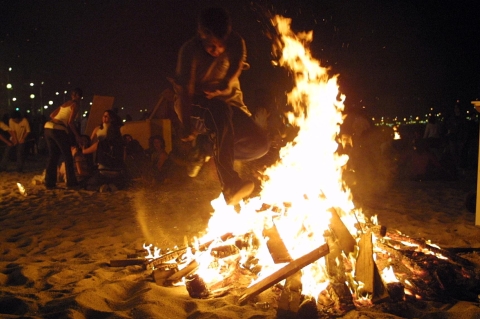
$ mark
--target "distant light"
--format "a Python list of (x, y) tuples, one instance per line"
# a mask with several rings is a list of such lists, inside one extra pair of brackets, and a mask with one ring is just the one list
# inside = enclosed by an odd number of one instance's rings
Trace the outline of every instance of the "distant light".
[(140, 112), (143, 112), (143, 110), (140, 110)]
[(13, 96), (12, 101), (16, 101), (17, 100), (15, 96), (14, 98)]
[(32, 83), (31, 81), (30, 86), (33, 87), (34, 85), (33, 81)]
[(44, 83), (44, 81), (42, 81), (41, 84), (42, 86)]
[(30, 113), (30, 110), (25, 111), (28, 113)]
[(48, 109), (48, 105), (46, 105), (45, 104), (44, 109)]
[(67, 94), (67, 91), (64, 91), (64, 94)]
[(54, 93), (57, 95), (59, 95), (59, 92)]
[(91, 105), (94, 103), (92, 102), (88, 103)]
[(51, 99), (48, 103), (49, 105), (53, 105), (53, 101)]
[(15, 108), (16, 111), (20, 111), (19, 110), (18, 106), (17, 108)]
[(12, 68), (10, 66), (8, 70), (11, 71), (12, 71)]
[(7, 89), (12, 89), (12, 84), (10, 83), (9, 82), (6, 86)]
[(125, 123), (126, 121), (126, 119), (124, 119), (121, 121)]

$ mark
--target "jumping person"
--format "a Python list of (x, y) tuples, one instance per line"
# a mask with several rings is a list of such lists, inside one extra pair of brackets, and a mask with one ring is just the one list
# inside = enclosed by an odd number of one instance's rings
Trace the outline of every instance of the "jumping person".
[(225, 9), (213, 7), (202, 11), (198, 21), (197, 36), (184, 43), (179, 52), (174, 83), (174, 88), (177, 94), (175, 109), (182, 124), (184, 141), (194, 140), (198, 134), (206, 134), (211, 138), (213, 145), (213, 156), (225, 200), (228, 205), (236, 205), (241, 200), (249, 196), (255, 188), (252, 181), (242, 180), (234, 169), (234, 160), (253, 160), (261, 157), (268, 152), (269, 146), (267, 135), (255, 122), (243, 101), (243, 96), (240, 86), (239, 77), (242, 71), (246, 66), (246, 47), (243, 38), (231, 29), (231, 18)]

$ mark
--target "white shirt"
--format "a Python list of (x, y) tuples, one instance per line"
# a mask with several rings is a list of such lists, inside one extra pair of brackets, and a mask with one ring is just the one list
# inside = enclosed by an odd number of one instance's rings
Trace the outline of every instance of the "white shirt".
[(10, 130), (15, 132), (17, 137), (18, 142), (19, 141), (25, 138), (25, 137), (31, 130), (30, 131), (30, 126), (28, 120), (24, 118), (18, 123), (17, 123), (12, 119), (9, 120), (9, 128)]

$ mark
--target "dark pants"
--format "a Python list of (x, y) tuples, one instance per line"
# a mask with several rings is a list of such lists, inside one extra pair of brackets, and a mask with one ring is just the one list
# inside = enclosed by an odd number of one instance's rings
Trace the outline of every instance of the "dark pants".
[(240, 178), (238, 174), (234, 169), (234, 160), (242, 160), (244, 161), (258, 159), (267, 153), (270, 145), (267, 133), (255, 123), (253, 119), (237, 107), (228, 106), (225, 102), (214, 99), (198, 98), (195, 103), (192, 114), (204, 122), (207, 132), (212, 138), (214, 151), (213, 155), (216, 165), (217, 173), (223, 188), (232, 186), (240, 182)]
[(68, 135), (66, 131), (53, 129), (45, 129), (45, 139), (47, 147), (49, 153), (46, 170), (45, 183), (47, 187), (55, 187), (57, 179), (57, 171), (60, 161), (61, 156), (63, 156), (65, 163), (67, 183), (67, 187), (74, 186), (78, 184), (76, 179), (73, 159), (71, 149), (71, 143)]
[(6, 170), (8, 165), (8, 163), (12, 149), (16, 148), (16, 168), (17, 172), (22, 172), (23, 170), (24, 163), (25, 159), (25, 143), (21, 143), (23, 144), (18, 144), (14, 146), (7, 146), (4, 152), (2, 160), (0, 164), (0, 169), (2, 170)]

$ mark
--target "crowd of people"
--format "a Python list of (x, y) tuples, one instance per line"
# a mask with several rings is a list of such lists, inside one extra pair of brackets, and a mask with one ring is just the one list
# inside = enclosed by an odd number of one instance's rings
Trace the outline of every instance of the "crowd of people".
[[(266, 90), (258, 89), (256, 93), (256, 102), (250, 109), (245, 105), (239, 79), (242, 72), (250, 67), (247, 61), (245, 40), (233, 30), (228, 12), (221, 8), (213, 7), (202, 11), (198, 20), (196, 35), (184, 43), (179, 52), (175, 75), (170, 79), (177, 141), (191, 145), (187, 159), (187, 175), (195, 178), (204, 163), (213, 158), (224, 197), (227, 205), (235, 205), (252, 194), (255, 186), (254, 182), (241, 176), (235, 169), (234, 161), (252, 161), (263, 157), (285, 137), (285, 119), (272, 104), (272, 99)], [(41, 133), (34, 138), (38, 146), (43, 142), (48, 154), (43, 182), (48, 190), (57, 188), (57, 183), (64, 182), (66, 188), (83, 188), (89, 190), (105, 191), (125, 188), (130, 180), (139, 179), (160, 182), (168, 181), (173, 163), (171, 156), (166, 150), (164, 138), (160, 135), (150, 136), (148, 148), (144, 149), (132, 135), (120, 133), (123, 122), (115, 111), (109, 109), (104, 111), (101, 121), (90, 136), (85, 134), (86, 119), (77, 121), (83, 91), (75, 88), (71, 93), (71, 99), (54, 110), (41, 126)], [(378, 175), (384, 161), (384, 166), (389, 173), (414, 179), (428, 179), (442, 177), (455, 178), (461, 170), (476, 166), (478, 147), (478, 130), (476, 122), (467, 120), (457, 105), (450, 116), (440, 120), (431, 115), (423, 131), (411, 137), (403, 136), (409, 143), (395, 143), (391, 129), (375, 127), (359, 109), (348, 112), (339, 137), (339, 152), (350, 155), (349, 169), (367, 175)], [(32, 134), (29, 121), (19, 112), (14, 111), (7, 122), (0, 122), (0, 140), (6, 144), (0, 167), (0, 171), (7, 170), (12, 151), (16, 149), (16, 171), (21, 172), (24, 166), (27, 143)]]

